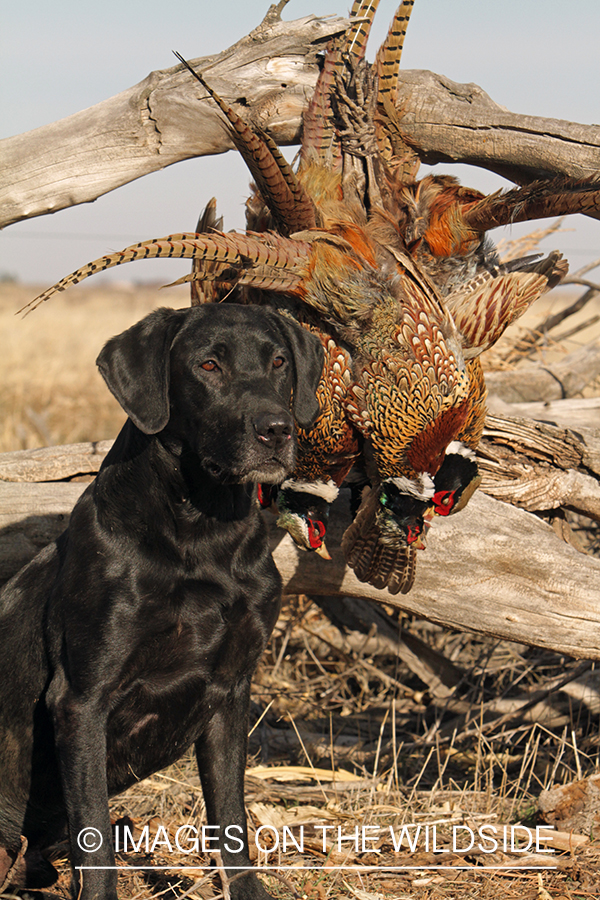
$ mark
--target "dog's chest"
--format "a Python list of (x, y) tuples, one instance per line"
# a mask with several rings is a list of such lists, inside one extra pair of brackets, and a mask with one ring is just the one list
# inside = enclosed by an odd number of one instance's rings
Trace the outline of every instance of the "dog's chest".
[(153, 630), (146, 621), (146, 634), (124, 664), (117, 683), (113, 682), (107, 731), (109, 789), (112, 794), (178, 759), (187, 748), (200, 737), (211, 717), (243, 679), (250, 678), (268, 639), (278, 608), (277, 593), (259, 591), (251, 596), (239, 590), (234, 598), (224, 596), (217, 588), (192, 584), (187, 587), (189, 595), (172, 607), (179, 610), (176, 615), (158, 617)]

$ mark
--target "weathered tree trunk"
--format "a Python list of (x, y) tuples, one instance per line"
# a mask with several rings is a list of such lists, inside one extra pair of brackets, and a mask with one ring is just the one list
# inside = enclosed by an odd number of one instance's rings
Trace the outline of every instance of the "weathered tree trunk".
[[(410, 594), (396, 597), (358, 581), (345, 564), (338, 542), (350, 519), (346, 495), (336, 503), (330, 523), (328, 545), (333, 559), (327, 562), (315, 554), (300, 551), (288, 535), (273, 527), (271, 532), (273, 555), (283, 578), (285, 592), (360, 597), (391, 605), (449, 628), (483, 633), (514, 641), (549, 648), (576, 657), (600, 659), (600, 560), (581, 554), (559, 539), (551, 528), (535, 516), (479, 493), (461, 514), (436, 522), (430, 533), (427, 550), (419, 555), (416, 583)], [(20, 484), (0, 483), (0, 507), (5, 511), (0, 517), (0, 575), (8, 576), (45, 544), (64, 530), (73, 505), (86, 484), (68, 483)]]
[[(0, 228), (15, 222), (93, 200), (122, 185), (184, 159), (225, 152), (233, 146), (220, 114), (203, 89), (180, 65), (171, 69), (153, 72), (135, 86), (95, 106), (45, 127), (0, 141)], [(402, 133), (425, 162), (462, 162), (484, 167), (522, 184), (540, 176), (560, 174), (583, 176), (597, 173), (600, 150), (600, 128), (551, 119), (517, 115), (494, 103), (482, 89), (473, 84), (461, 85), (426, 70), (401, 71), (398, 107)], [(268, 131), (282, 145), (299, 142), (301, 117), (314, 88), (318, 72), (316, 54), (330, 37), (347, 29), (347, 19), (310, 17), (292, 22), (281, 22), (273, 6), (265, 21), (249, 35), (221, 54), (192, 61), (193, 65), (204, 72), (216, 90), (255, 125)]]
[(297, 593), (358, 596), (399, 607), (408, 612), (450, 628), (493, 635), (499, 638), (552, 649), (576, 657), (600, 659), (600, 560), (581, 554), (557, 538), (552, 528), (533, 515), (479, 493), (460, 514), (435, 523), (429, 534), (427, 550), (419, 554), (415, 585), (409, 594), (391, 597), (388, 593), (359, 582), (345, 565), (338, 541), (350, 518), (340, 501), (330, 524), (328, 545), (333, 561), (328, 562), (313, 554), (300, 551), (289, 536), (273, 530), (274, 558), (283, 577), (285, 593)]
[[(288, 535), (273, 526), (272, 539), (275, 560), (283, 577), (285, 593), (360, 597), (388, 604), (454, 629), (474, 631), (591, 659), (600, 659), (600, 560), (575, 551), (537, 516), (479, 492), (462, 512), (446, 519), (437, 518), (429, 534), (427, 551), (419, 554), (417, 578), (410, 594), (398, 597), (359, 582), (346, 565), (338, 544), (350, 520), (346, 491), (335, 505), (328, 532), (328, 547), (333, 557), (331, 562), (299, 550)], [(599, 518), (600, 432), (589, 429), (577, 434), (542, 423), (489, 416), (480, 454), (485, 490), (532, 510), (568, 506)], [(65, 529), (73, 505), (86, 484), (43, 479), (67, 479), (96, 472), (111, 442), (2, 454), (0, 458), (0, 581), (10, 577), (42, 547)]]
[(431, 164), (446, 162), (471, 164), (488, 169), (518, 183), (525, 183), (536, 178), (562, 174), (578, 177), (597, 175), (600, 150), (600, 126), (579, 124), (561, 120), (515, 114), (496, 103), (476, 83), (461, 84), (426, 70), (404, 70), (399, 75), (399, 106), (402, 132), (415, 147), (422, 161)]

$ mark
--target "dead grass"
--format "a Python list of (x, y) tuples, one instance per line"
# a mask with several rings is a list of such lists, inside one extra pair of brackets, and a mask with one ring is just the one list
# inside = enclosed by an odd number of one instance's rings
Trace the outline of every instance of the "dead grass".
[(17, 310), (36, 295), (36, 288), (0, 282), (0, 452), (88, 440), (100, 440), (115, 436), (124, 422), (124, 414), (106, 387), (95, 366), (95, 360), (106, 339), (124, 330), (157, 306), (188, 306), (188, 293), (185, 289), (164, 291), (152, 289), (77, 287), (55, 297), (45, 306), (26, 317), (14, 316)]
[[(470, 898), (509, 898), (573, 900), (600, 896), (600, 843), (591, 831), (588, 842), (558, 855), (493, 851), (452, 849), (453, 828), (497, 827), (519, 823), (533, 828), (538, 820), (537, 799), (543, 788), (588, 777), (599, 771), (600, 676), (595, 668), (550, 652), (473, 635), (453, 633), (419, 620), (401, 623), (452, 663), (461, 677), (451, 697), (436, 695), (385, 645), (375, 646), (369, 634), (341, 634), (307, 597), (297, 597), (286, 604), (254, 683), (247, 796), (252, 842), (258, 828), (269, 826), (280, 834), (285, 827), (298, 841), (302, 822), (305, 826), (304, 851), (255, 853), (257, 864), (285, 865), (281, 881), (273, 870), (263, 878), (274, 898), (389, 900), (466, 900)], [(72, 289), (24, 320), (13, 314), (36, 290), (0, 284), (1, 450), (113, 437), (124, 419), (93, 364), (103, 342), (158, 305), (187, 306), (187, 291)], [(139, 841), (147, 824), (150, 847), (119, 854), (118, 865), (150, 868), (120, 869), (120, 895), (126, 900), (166, 897), (218, 898), (224, 886), (209, 868), (209, 856), (167, 850), (180, 826), (203, 823), (203, 801), (192, 756), (188, 753), (178, 764), (140, 783), (112, 802), (113, 820), (122, 828), (126, 823)], [(54, 848), (62, 875), (55, 894), (66, 899), (69, 878), (65, 844)], [(352, 839), (337, 843), (338, 826), (346, 836), (365, 826), (379, 838), (357, 849)], [(404, 825), (416, 840), (415, 849), (394, 849), (393, 838)], [(319, 826), (333, 826), (324, 852)], [(356, 866), (329, 872), (326, 866)]]
[[(599, 772), (600, 677), (593, 666), (521, 715), (517, 709), (524, 699), (540, 697), (543, 687), (581, 668), (579, 663), (550, 652), (445, 630), (418, 620), (402, 624), (460, 668), (462, 680), (452, 698), (438, 699), (390, 651), (373, 654), (366, 635), (362, 652), (352, 640), (332, 642), (333, 626), (308, 598), (300, 596), (286, 604), (255, 679), (246, 796), (252, 840), (267, 848), (276, 833), (305, 837), (301, 853), (289, 841), (285, 851), (254, 852), (255, 865), (285, 867), (264, 877), (274, 898), (331, 898), (441, 900), (496, 897), (581, 900), (600, 895), (600, 841), (593, 840), (558, 855), (532, 851), (518, 852), (502, 845), (503, 826), (520, 824), (533, 830), (538, 822), (537, 799), (541, 790)], [(175, 846), (175, 832), (183, 825), (205, 822), (202, 796), (191, 752), (177, 764), (135, 786), (112, 803), (112, 814), (118, 828), (128, 825), (138, 842), (148, 825), (148, 844), (119, 855), (119, 865), (153, 867), (149, 870), (121, 870), (120, 889), (122, 898), (185, 897), (217, 898), (222, 890), (220, 879), (209, 870), (209, 855), (184, 855)], [(494, 851), (477, 836), (483, 825), (500, 837)], [(403, 826), (415, 845), (393, 848)], [(470, 828), (478, 839), (469, 850)], [(322, 826), (329, 826), (325, 852)], [(367, 828), (365, 851), (361, 845), (363, 828)]]

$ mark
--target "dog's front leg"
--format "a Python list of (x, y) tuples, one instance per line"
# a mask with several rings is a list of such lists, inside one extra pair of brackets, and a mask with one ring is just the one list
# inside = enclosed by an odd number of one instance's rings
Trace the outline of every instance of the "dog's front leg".
[(252, 871), (243, 875), (243, 867), (249, 867), (248, 836), (244, 800), (244, 776), (247, 753), (248, 714), (250, 698), (250, 678), (241, 681), (213, 715), (195, 749), (206, 808), (208, 824), (215, 827), (214, 837), (219, 839), (210, 844), (215, 849), (219, 849), (228, 878), (240, 875), (230, 884), (231, 900), (273, 900)]
[(79, 900), (117, 900), (117, 879), (108, 804), (106, 769), (106, 715), (97, 699), (76, 695), (61, 675), (56, 675), (50, 686), (47, 697), (47, 704), (53, 718), (55, 742), (68, 821), (75, 897)]

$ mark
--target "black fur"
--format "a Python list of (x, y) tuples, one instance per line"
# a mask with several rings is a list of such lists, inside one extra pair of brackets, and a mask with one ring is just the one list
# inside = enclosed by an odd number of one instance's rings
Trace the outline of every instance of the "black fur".
[[(290, 401), (299, 424), (308, 425), (318, 412), (315, 394), (324, 356), (317, 338), (273, 311), (232, 305), (209, 305), (183, 310), (158, 310), (106, 344), (98, 359), (99, 370), (129, 417), (95, 480), (76, 503), (68, 530), (9, 582), (0, 595), (0, 883), (36, 888), (52, 884), (56, 872), (40, 853), (69, 827), (75, 894), (83, 900), (116, 900), (115, 870), (78, 870), (81, 866), (114, 866), (107, 798), (174, 761), (194, 743), (210, 825), (241, 827), (245, 849), (236, 853), (237, 841), (221, 842), (225, 866), (249, 865), (243, 795), (250, 682), (279, 612), (280, 579), (269, 552), (257, 505), (255, 481), (279, 482), (294, 466), (294, 440)], [(232, 899), (263, 900), (269, 896), (252, 872), (231, 883)], [(83, 852), (76, 843), (79, 832), (92, 827), (100, 830), (104, 842), (97, 852)]]

